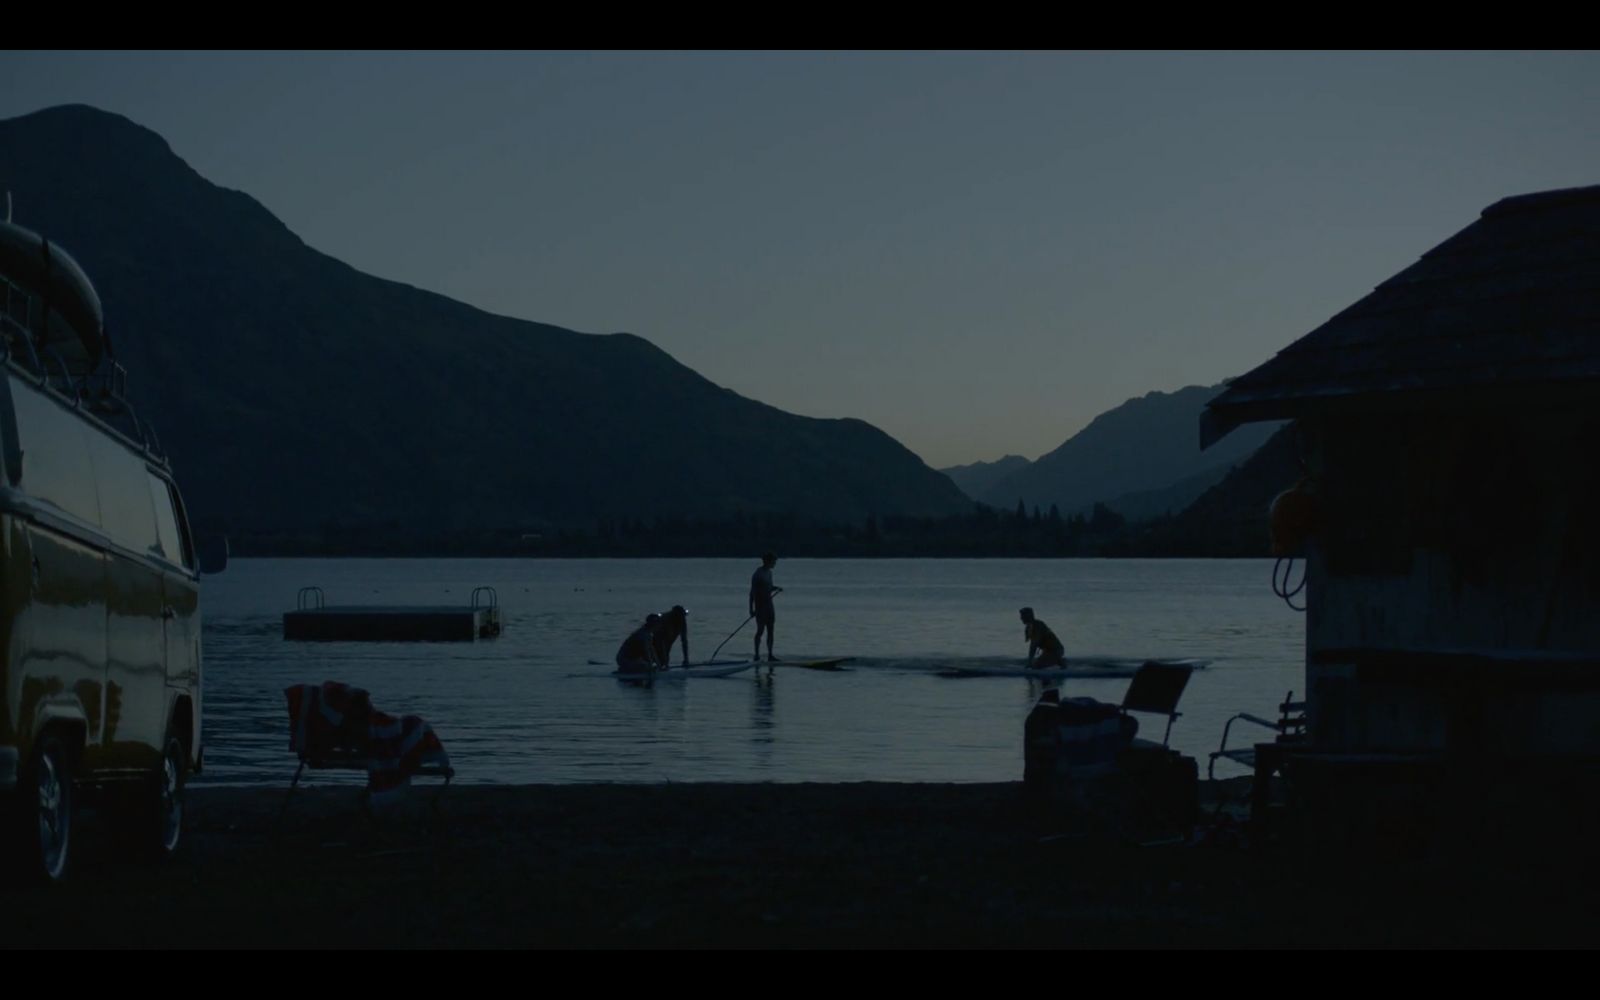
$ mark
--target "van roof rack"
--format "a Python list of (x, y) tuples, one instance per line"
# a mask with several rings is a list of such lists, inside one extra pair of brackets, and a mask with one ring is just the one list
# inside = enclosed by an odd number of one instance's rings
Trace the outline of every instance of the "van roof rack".
[(44, 343), (33, 334), (43, 307), (37, 298), (5, 275), (0, 273), (0, 361), (29, 375), (40, 387), (53, 392), (146, 454), (147, 458), (166, 468), (170, 464), (152, 425), (140, 420), (127, 395), (127, 369), (108, 355), (102, 355), (92, 369), (75, 373), (55, 345)]
[(152, 426), (140, 421), (127, 395), (127, 370), (113, 358), (98, 294), (80, 266), (68, 253), (41, 236), (11, 221), (11, 197), (7, 190), (5, 217), (0, 223), (0, 360), (32, 375), (41, 387), (51, 391), (142, 451), (148, 459), (167, 469), (171, 465)]

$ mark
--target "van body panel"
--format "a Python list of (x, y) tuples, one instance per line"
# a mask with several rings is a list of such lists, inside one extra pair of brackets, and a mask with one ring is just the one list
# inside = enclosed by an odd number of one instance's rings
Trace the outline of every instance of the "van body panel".
[[(177, 489), (160, 464), (55, 392), (7, 364), (0, 413), (17, 440), (20, 469), (15, 485), (0, 484), (0, 518), (4, 518), (4, 567), (0, 571), (0, 682), (0, 743), (25, 762), (42, 728), (53, 723), (72, 725), (82, 736), (79, 780), (109, 782), (146, 777), (159, 767), (168, 730), (186, 733), (191, 766), (200, 755), (200, 625), (198, 575)], [(174, 719), (181, 705), (188, 716)]]

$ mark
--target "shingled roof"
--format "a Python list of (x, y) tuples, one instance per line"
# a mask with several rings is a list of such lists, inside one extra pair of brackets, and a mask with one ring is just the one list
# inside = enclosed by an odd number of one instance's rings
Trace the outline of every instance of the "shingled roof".
[(1240, 424), (1260, 420), (1292, 418), (1319, 404), (1423, 391), (1600, 382), (1600, 185), (1507, 197), (1485, 209), (1478, 220), (1423, 255), (1421, 259), (1260, 366), (1235, 380), (1201, 414), (1201, 448), (1207, 447)]

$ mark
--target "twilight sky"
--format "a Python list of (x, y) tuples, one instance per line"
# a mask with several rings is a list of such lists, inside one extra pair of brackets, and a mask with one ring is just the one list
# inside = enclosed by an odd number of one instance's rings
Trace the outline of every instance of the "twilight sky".
[(1264, 361), (1508, 195), (1600, 182), (1600, 55), (1593, 53), (105, 53), (0, 52), (0, 119), (63, 103), (91, 103), (151, 127), (208, 180), (252, 194), (310, 244), (365, 271), (449, 295), (491, 311), (591, 331), (643, 335), (715, 382), (795, 413), (866, 418), (937, 466), (1051, 450), (1100, 412), (1147, 391), (1213, 383)]

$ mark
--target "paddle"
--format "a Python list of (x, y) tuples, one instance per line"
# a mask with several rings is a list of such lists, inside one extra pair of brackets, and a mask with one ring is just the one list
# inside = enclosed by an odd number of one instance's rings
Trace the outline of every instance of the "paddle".
[[(715, 661), (718, 653), (723, 646), (742, 630), (756, 615), (751, 614), (715, 649), (710, 660)], [(782, 588), (774, 588), (773, 595), (773, 599), (782, 592)]]

